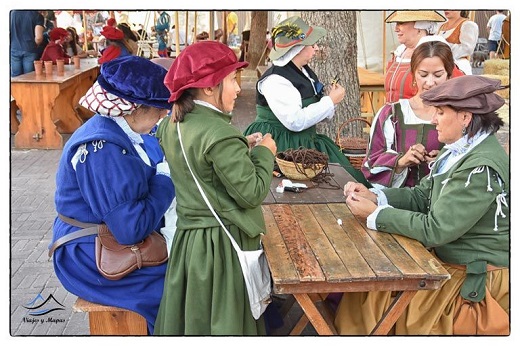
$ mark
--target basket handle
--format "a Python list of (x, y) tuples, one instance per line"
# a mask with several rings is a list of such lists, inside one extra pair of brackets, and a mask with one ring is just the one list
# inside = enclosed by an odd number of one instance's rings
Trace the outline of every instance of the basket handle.
[(336, 143), (339, 143), (340, 139), (341, 132), (344, 127), (349, 124), (355, 121), (358, 121), (365, 122), (370, 128), (371, 124), (367, 119), (360, 117), (358, 117), (356, 118), (349, 119), (342, 123), (339, 128), (337, 134), (336, 139)]

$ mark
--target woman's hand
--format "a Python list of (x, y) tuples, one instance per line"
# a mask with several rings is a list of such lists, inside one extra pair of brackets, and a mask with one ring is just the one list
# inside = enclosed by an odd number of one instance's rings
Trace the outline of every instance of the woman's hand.
[(270, 133), (266, 133), (262, 138), (260, 142), (256, 145), (259, 145), (267, 147), (273, 154), (274, 155), (276, 155), (277, 149), (276, 143), (275, 142), (272, 138), (272, 137)]
[(397, 163), (396, 172), (398, 173), (402, 172), (405, 168), (418, 165), (427, 160), (427, 156), (428, 154), (425, 148), (422, 144), (418, 143), (411, 146), (407, 152), (399, 159)]
[(246, 136), (246, 138), (248, 141), (249, 147), (251, 148), (255, 146), (261, 141), (263, 136), (262, 133), (258, 132)]
[(431, 163), (429, 162), (435, 161), (439, 153), (439, 150), (432, 150), (425, 156), (426, 162)]
[(326, 90), (326, 95), (330, 97), (334, 105), (335, 105), (342, 101), (345, 96), (345, 89), (340, 85), (336, 83), (334, 83), (329, 86)]
[(356, 193), (351, 193), (353, 194), (348, 195), (346, 199), (346, 203), (349, 208), (354, 215), (359, 217), (366, 218), (376, 210), (377, 204), (370, 200)]
[(367, 187), (360, 183), (354, 182), (348, 182), (344, 187), (344, 196), (347, 197), (352, 196), (350, 195), (354, 194), (358, 196), (361, 196), (376, 204), (377, 204), (377, 195), (369, 190)]

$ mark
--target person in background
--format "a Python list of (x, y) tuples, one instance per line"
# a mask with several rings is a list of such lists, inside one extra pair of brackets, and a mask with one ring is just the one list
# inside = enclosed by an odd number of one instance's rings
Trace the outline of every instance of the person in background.
[(214, 31), (214, 40), (221, 42), (222, 42), (223, 38), (223, 30), (219, 28)]
[(499, 58), (497, 52), (499, 47), (498, 44), (501, 38), (502, 32), (502, 26), (503, 22), (506, 17), (505, 10), (497, 10), (495, 14), (491, 16), (487, 24), (487, 30), (489, 31), (488, 42), (488, 48), (490, 56), (490, 60), (491, 59)]
[(391, 187), (414, 186), (419, 183), (420, 179), (429, 173), (429, 165), (436, 157), (443, 145), (438, 141), (436, 127), (430, 123), (436, 108), (432, 106), (424, 105), (420, 96), (424, 92), (450, 79), (455, 65), (451, 49), (445, 42), (437, 41), (428, 41), (417, 45), (412, 55), (410, 65), (413, 81), (416, 91), (415, 95), (408, 99), (402, 99), (397, 102), (384, 105), (376, 115), (372, 123), (367, 155), (363, 162), (361, 170), (369, 182), (375, 187)]
[(472, 75), (472, 70), (470, 60), (478, 40), (479, 30), (478, 26), (475, 22), (471, 21), (467, 18), (468, 11), (461, 11), (445, 10), (444, 14), (448, 20), (440, 26), (437, 32), (437, 34), (445, 38), (451, 48), (457, 67), (466, 75)]
[(54, 12), (55, 11), (39, 11), (44, 18), (44, 22), (43, 41), (38, 47), (38, 52), (39, 52), (38, 56), (36, 60), (40, 59), (43, 52), (50, 40), (49, 34), (51, 30), (55, 28), (56, 18)]
[(92, 31), (94, 36), (100, 36), (104, 26), (107, 25), (108, 13), (107, 11), (98, 11), (93, 17), (90, 24), (91, 24), (91, 29)]
[[(433, 252), (450, 275), (450, 279), (437, 290), (419, 290), (413, 297), (391, 332), (397, 335), (510, 335), (509, 319), (510, 197), (509, 158), (494, 134), (504, 123), (496, 112), (505, 102), (496, 92), (501, 82), (481, 76), (462, 76), (450, 80), (421, 94), (424, 104), (434, 106), (436, 110), (432, 120), (438, 131), (438, 140), (445, 145), (437, 157), (429, 175), (413, 188), (368, 189), (360, 184), (348, 182), (344, 190), (347, 204), (353, 214), (366, 220), (368, 228), (382, 232), (402, 235), (419, 241)], [(391, 303), (392, 292), (344, 293), (335, 318), (335, 326), (341, 335), (368, 334)]]
[(204, 41), (209, 39), (209, 33), (205, 31), (202, 31), (202, 32), (196, 35), (196, 42)]
[(80, 45), (78, 41), (78, 36), (75, 27), (69, 27), (66, 29), (69, 33), (67, 38), (64, 42), (63, 46), (66, 52), (70, 57), (77, 56), (81, 58), (88, 58), (89, 54), (94, 56), (97, 55), (95, 50), (84, 51)]
[(400, 99), (409, 98), (413, 96), (412, 75), (410, 72), (410, 60), (414, 50), (421, 38), (429, 35), (433, 35), (436, 31), (436, 23), (446, 21), (445, 17), (436, 11), (413, 11), (406, 10), (402, 11), (393, 11), (385, 20), (386, 23), (395, 23), (395, 31), (397, 39), (400, 44), (392, 54), (390, 61), (388, 62), (385, 77), (386, 102), (396, 102)]
[(155, 26), (157, 42), (158, 42), (158, 55), (161, 57), (169, 57), (168, 48), (168, 32), (170, 27), (171, 17), (166, 11), (162, 11), (159, 16), (159, 17)]
[(99, 64), (103, 64), (104, 63), (112, 60), (118, 57), (123, 56), (133, 55), (134, 53), (131, 46), (129, 46), (125, 39), (124, 32), (113, 26), (105, 26), (101, 33), (106, 39), (107, 47), (101, 52), (101, 56), (98, 60)]
[[(177, 31), (175, 25), (173, 25), (169, 33), (168, 38), (168, 45), (170, 52), (176, 55), (176, 35)], [(186, 35), (185, 31), (181, 28), (179, 28), (179, 49), (180, 51), (184, 50), (187, 45), (185, 41), (186, 41)]]
[(243, 251), (259, 249), (261, 235), (266, 232), (261, 205), (270, 188), (276, 145), (269, 134), (244, 137), (237, 128), (230, 124), (231, 116), (240, 88), (236, 80), (236, 71), (247, 66), (248, 62), (238, 62), (236, 55), (228, 46), (213, 40), (206, 40), (189, 46), (175, 59), (164, 80), (171, 93), (169, 101), (174, 103), (171, 119), (162, 121), (157, 132), (169, 164), (172, 168), (172, 178), (176, 187), (177, 199), (177, 227), (166, 275), (164, 292), (155, 326), (155, 335), (260, 335), (266, 333), (263, 316), (255, 320), (251, 312), (247, 291), (238, 257), (228, 237), (205, 203), (187, 166), (181, 149), (178, 131), (180, 131), (187, 160), (211, 204)]
[(229, 12), (226, 18), (226, 27), (228, 35), (227, 41), (227, 45), (232, 46), (236, 46), (238, 41), (239, 36), (238, 33), (238, 15), (234, 12)]
[(52, 61), (55, 65), (57, 59), (63, 59), (66, 65), (67, 64), (71, 63), (71, 57), (66, 52), (65, 47), (69, 32), (65, 29), (59, 27), (52, 29), (50, 33), (49, 32), (50, 41), (42, 53), (41, 60), (46, 61)]
[(137, 31), (139, 40), (148, 40), (148, 35), (142, 24), (140, 24), (138, 25), (139, 29)]
[(43, 16), (37, 11), (17, 10), (10, 11), (10, 76), (13, 77), (34, 71), (34, 61), (38, 59), (41, 54), (38, 47), (43, 44), (44, 20)]
[(255, 121), (246, 128), (244, 134), (249, 135), (257, 132), (264, 133), (271, 133), (279, 151), (301, 148), (315, 149), (328, 155), (330, 162), (339, 163), (358, 181), (369, 185), (362, 173), (353, 167), (334, 142), (328, 136), (316, 133), (316, 124), (325, 120), (331, 120), (335, 114), (335, 106), (342, 101), (345, 95), (345, 88), (338, 83), (332, 83), (324, 88), (318, 77), (308, 65), (319, 48), (317, 42), (326, 35), (327, 31), (323, 28), (315, 26), (310, 26), (297, 16), (293, 16), (283, 21), (273, 29), (272, 35), (274, 42), (270, 55), (273, 64), (260, 78), (257, 83), (257, 115)]
[[(148, 132), (161, 118), (165, 117), (171, 106), (168, 102), (169, 92), (162, 82), (167, 70), (145, 59), (134, 56), (125, 56), (103, 64), (97, 81), (80, 100), (80, 104), (97, 114), (75, 131), (64, 147), (56, 175), (56, 186), (55, 203), (58, 214), (86, 223), (106, 224), (119, 243), (124, 244), (137, 244), (155, 230), (159, 230), (163, 222), (163, 215), (174, 199), (175, 192), (166, 162), (154, 163), (141, 146), (143, 142), (140, 135)], [(53, 256), (54, 268), (56, 275), (67, 291), (90, 302), (124, 308), (138, 313), (147, 320), (149, 334), (153, 333), (153, 327), (163, 290), (166, 264), (138, 269), (119, 280), (108, 280), (101, 275), (96, 267), (94, 235), (72, 240), (55, 249)], [(64, 221), (58, 216), (54, 222), (52, 242), (79, 229)]]
[(130, 27), (127, 23), (120, 23), (115, 26), (124, 33), (124, 40), (126, 44), (130, 49), (131, 54), (136, 55), (136, 54), (138, 50), (138, 42), (137, 44), (138, 39), (136, 34)]

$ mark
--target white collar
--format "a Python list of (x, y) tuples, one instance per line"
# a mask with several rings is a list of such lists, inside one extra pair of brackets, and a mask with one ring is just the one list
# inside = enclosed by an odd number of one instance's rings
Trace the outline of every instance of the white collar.
[(130, 128), (129, 124), (123, 116), (119, 116), (115, 117), (110, 117), (110, 119), (114, 120), (125, 133), (129, 138), (132, 142), (134, 144), (141, 144), (144, 142), (141, 136)]

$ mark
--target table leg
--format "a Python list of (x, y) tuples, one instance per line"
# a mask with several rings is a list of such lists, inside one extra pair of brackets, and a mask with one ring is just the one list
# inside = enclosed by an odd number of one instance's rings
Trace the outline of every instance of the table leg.
[[(324, 302), (320, 300), (318, 303), (320, 307), (317, 306), (308, 294), (294, 294), (295, 298), (305, 314), (319, 335), (338, 335), (333, 325), (333, 320), (323, 304)], [(301, 327), (301, 323), (303, 323), (305, 319), (301, 318), (297, 325)]]
[(394, 325), (403, 312), (417, 292), (418, 291), (400, 291), (394, 299), (392, 303), (383, 315), (381, 319), (369, 335), (387, 335), (390, 330)]

